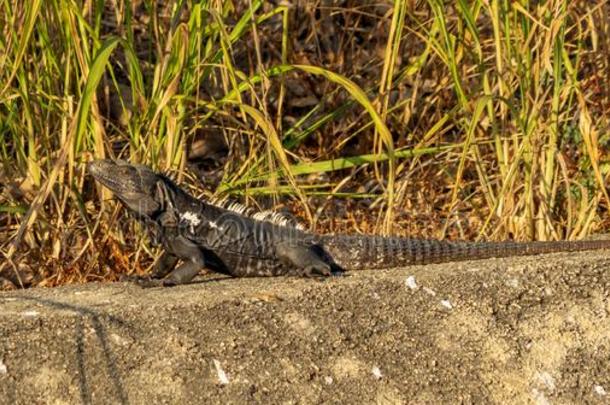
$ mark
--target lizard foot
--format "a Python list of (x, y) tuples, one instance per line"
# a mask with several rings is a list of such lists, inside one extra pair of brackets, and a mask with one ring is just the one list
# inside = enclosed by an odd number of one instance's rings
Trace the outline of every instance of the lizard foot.
[(303, 269), (303, 275), (306, 277), (315, 277), (319, 276), (326, 277), (332, 276), (332, 274), (330, 266), (323, 262), (314, 264), (308, 266)]
[(134, 283), (143, 288), (163, 287), (163, 281), (165, 280), (150, 277), (148, 276), (135, 276), (130, 278), (132, 279), (128, 280)]
[(119, 277), (119, 281), (122, 282), (137, 282), (142, 279), (149, 278), (151, 278), (149, 276), (133, 275), (126, 275), (124, 274)]
[(173, 287), (179, 284), (176, 281), (170, 278), (163, 279), (149, 278), (144, 277), (136, 281), (137, 285), (143, 288), (167, 287)]
[(172, 287), (178, 284), (172, 278), (168, 278), (164, 279), (153, 276), (129, 275), (124, 275), (120, 277), (120, 281), (125, 282), (129, 282), (134, 283), (143, 288), (168, 287)]

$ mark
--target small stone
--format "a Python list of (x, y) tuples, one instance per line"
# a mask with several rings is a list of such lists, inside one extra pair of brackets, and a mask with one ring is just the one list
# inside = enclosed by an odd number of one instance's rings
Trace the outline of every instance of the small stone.
[(22, 315), (26, 317), (35, 317), (39, 316), (39, 313), (36, 311), (33, 310), (23, 311)]
[(550, 392), (554, 391), (555, 387), (555, 380), (548, 372), (544, 371), (542, 372), (537, 372), (536, 375), (539, 380), (540, 381), (547, 387)]
[(450, 310), (454, 308), (453, 307), (452, 303), (448, 300), (441, 300), (440, 302), (442, 306)]
[(416, 290), (418, 288), (415, 277), (412, 275), (410, 276), (408, 276), (405, 282), (406, 286), (410, 289), (412, 290)]
[(214, 359), (213, 361), (217, 374), (219, 382), (222, 385), (226, 385), (230, 382), (225, 372), (222, 368), (220, 363), (218, 360)]
[(537, 405), (550, 405), (549, 401), (542, 392), (534, 388), (533, 390), (532, 388), (532, 395), (534, 400)]

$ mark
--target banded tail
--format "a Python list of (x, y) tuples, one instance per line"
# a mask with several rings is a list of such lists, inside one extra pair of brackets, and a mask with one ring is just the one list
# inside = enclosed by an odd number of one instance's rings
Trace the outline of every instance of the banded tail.
[(569, 252), (606, 249), (610, 249), (610, 240), (552, 241), (518, 242), (458, 242), (390, 237), (333, 235), (324, 235), (320, 242), (324, 249), (332, 258), (337, 265), (345, 270), (374, 269), (383, 269), (418, 264), (427, 264), (480, 259), (532, 255), (557, 252)]

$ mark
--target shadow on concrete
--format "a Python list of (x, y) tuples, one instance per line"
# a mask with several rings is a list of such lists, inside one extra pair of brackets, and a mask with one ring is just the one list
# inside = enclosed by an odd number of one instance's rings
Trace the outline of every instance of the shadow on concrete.
[(111, 393), (108, 393), (108, 400), (122, 404), (128, 404), (128, 397), (124, 388), (119, 370), (116, 363), (116, 359), (109, 344), (106, 328), (101, 320), (104, 319), (109, 323), (119, 327), (129, 329), (129, 327), (122, 319), (108, 314), (95, 311), (86, 307), (69, 304), (48, 299), (31, 297), (17, 296), (16, 298), (36, 303), (58, 310), (70, 311), (79, 315), (76, 325), (76, 334), (75, 338), (77, 358), (79, 389), (82, 403), (87, 404), (92, 403), (91, 386), (87, 374), (85, 364), (85, 359), (87, 355), (85, 351), (85, 327), (88, 319), (99, 341), (104, 361), (104, 365), (110, 378), (110, 382), (114, 389), (115, 400), (111, 400)]

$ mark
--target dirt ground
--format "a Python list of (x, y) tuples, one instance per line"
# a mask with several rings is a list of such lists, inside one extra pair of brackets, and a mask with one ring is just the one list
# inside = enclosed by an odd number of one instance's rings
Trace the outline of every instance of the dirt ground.
[(610, 254), (601, 252), (564, 254), (411, 267), (387, 271), (364, 271), (324, 281), (290, 278), (262, 279), (227, 279), (212, 275), (203, 277), (195, 284), (169, 289), (144, 289), (125, 283), (87, 285), (0, 293), (0, 403), (101, 403), (361, 403), (608, 403), (610, 399)]

